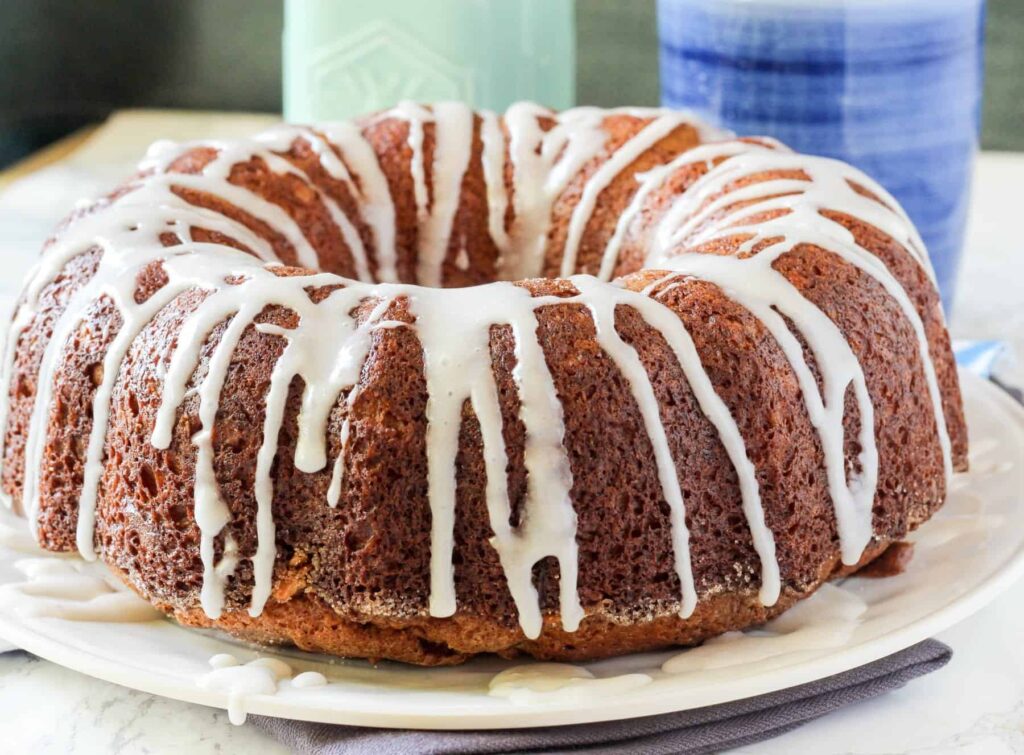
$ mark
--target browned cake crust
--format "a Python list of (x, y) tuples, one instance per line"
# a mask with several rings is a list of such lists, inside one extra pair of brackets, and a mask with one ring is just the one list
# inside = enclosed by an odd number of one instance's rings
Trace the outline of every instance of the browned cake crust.
[[(575, 661), (701, 641), (716, 634), (764, 622), (833, 577), (856, 569), (840, 563), (836, 522), (819, 436), (811, 422), (793, 368), (763, 323), (710, 282), (641, 269), (652, 228), (676, 198), (712, 166), (700, 162), (682, 167), (647, 199), (629, 227), (614, 272), (631, 291), (650, 287), (687, 327), (714, 389), (734, 416), (757, 475), (767, 525), (776, 539), (783, 595), (770, 609), (759, 602), (760, 565), (742, 508), (738, 476), (664, 337), (629, 306), (617, 307), (614, 326), (639, 355), (656, 395), (685, 501), (698, 605), (692, 617), (681, 619), (669, 514), (643, 419), (626, 380), (597, 342), (592, 317), (579, 302), (539, 307), (537, 335), (563, 409), (579, 550), (578, 594), (587, 616), (576, 633), (562, 630), (558, 608), (559, 564), (547, 558), (533, 568), (545, 626), (536, 640), (525, 637), (491, 537), (480, 424), (468, 403), (464, 406), (457, 463), (454, 565), (458, 611), (447, 619), (428, 615), (431, 507), (427, 497), (426, 402), (423, 352), (413, 328), (376, 329), (351, 407), (342, 395), (328, 418), (328, 466), (318, 473), (303, 473), (294, 464), (302, 380), (291, 385), (272, 474), (277, 553), (272, 596), (260, 616), (249, 616), (256, 536), (254, 479), (270, 375), (285, 346), (284, 338), (249, 326), (232, 356), (213, 431), (214, 470), (232, 518), (215, 544), (219, 559), (229, 533), (243, 558), (227, 582), (225, 613), (211, 620), (198, 605), (203, 569), (194, 510), (198, 397), (190, 392), (177, 411), (170, 447), (158, 450), (151, 442), (164, 376), (184, 321), (206, 295), (191, 289), (160, 310), (130, 345), (114, 385), (97, 503), (96, 552), (128, 586), (185, 625), (218, 627), (249, 640), (341, 655), (433, 665), (457, 663), (481, 652)], [(773, 266), (842, 331), (860, 362), (874, 406), (880, 477), (874, 504), (874, 539), (860, 561), (865, 565), (933, 514), (946, 498), (943, 458), (916, 335), (894, 299), (870, 276), (830, 250), (803, 243), (780, 257)], [(39, 375), (43, 351), (68, 300), (95, 272), (102, 250), (82, 249), (40, 293), (36, 314), (17, 340), (3, 455), (3, 490), (20, 504), (25, 464), (25, 438), (39, 380), (53, 380), (39, 483), (38, 534), (44, 548), (73, 551), (94, 394), (102, 379), (102, 359), (124, 321), (109, 297), (96, 299), (69, 339), (52, 375)], [(329, 175), (308, 143), (297, 138), (284, 154), (309, 180), (273, 171), (258, 155), (232, 168), (229, 180), (287, 212), (316, 251), (321, 269), (354, 277), (355, 259), (324, 203), (328, 195), (351, 219), (377, 273), (376, 239), (347, 186)], [(967, 438), (956, 373), (936, 291), (926, 272), (898, 241), (860, 219), (823, 211), (849, 228), (859, 244), (881, 260), (907, 292), (924, 325), (950, 437), (955, 469), (966, 469)], [(494, 281), (500, 254), (486, 227), (488, 198), (481, 162), (481, 120), (474, 118), (472, 149), (442, 270), (446, 287)], [(407, 123), (398, 117), (367, 121), (362, 132), (379, 157), (395, 206), (397, 269), (400, 281), (416, 282), (418, 230)], [(576, 271), (593, 273), (636, 189), (635, 175), (668, 162), (700, 141), (694, 127), (683, 125), (645, 151), (604, 189), (582, 235)], [(526, 493), (525, 436), (513, 374), (518, 359), (509, 327), (495, 325), (490, 332), (490, 360), (499, 395), (513, 525), (518, 523)], [(555, 201), (543, 274), (557, 276), (571, 212), (595, 171), (652, 119), (615, 114), (606, 119), (607, 144), (569, 183)], [(296, 251), (283, 234), (214, 193), (182, 187), (178, 196), (247, 225), (287, 266), (298, 263)], [(847, 471), (857, 471), (860, 416), (848, 393), (844, 421)], [(324, 505), (344, 421), (349, 425), (340, 505)], [(168, 171), (199, 175), (218, 151), (200, 147), (169, 164)], [(521, 283), (534, 295), (573, 296), (571, 281), (535, 279)], [(167, 283), (159, 262), (139, 277), (136, 301), (144, 301)], [(190, 385), (201, 384), (226, 321), (208, 337)], [(295, 329), (299, 318), (283, 307), (268, 307), (256, 321)], [(191, 239), (253, 249), (221, 232), (192, 226)], [(746, 237), (741, 234), (699, 250), (711, 254), (736, 254)], [(432, 187), (433, 125), (427, 123), (424, 138), (425, 185)], [(387, 314), (389, 320), (415, 321), (401, 298)], [(804, 343), (805, 358), (820, 382), (814, 353)], [(506, 161), (506, 189), (517, 190)], [(282, 266), (282, 277), (309, 272)]]

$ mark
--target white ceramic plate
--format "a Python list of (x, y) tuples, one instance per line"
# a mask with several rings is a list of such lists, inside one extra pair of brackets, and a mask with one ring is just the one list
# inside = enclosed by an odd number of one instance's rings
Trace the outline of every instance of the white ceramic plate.
[[(296, 719), (375, 726), (460, 729), (521, 727), (592, 722), (679, 711), (766, 693), (851, 669), (921, 641), (976, 612), (1024, 572), (1024, 410), (995, 387), (967, 373), (962, 378), (972, 446), (972, 472), (956, 478), (949, 501), (938, 515), (915, 534), (916, 552), (906, 573), (886, 580), (849, 579), (839, 587), (827, 587), (764, 630), (732, 635), (697, 650), (650, 653), (575, 666), (483, 660), (448, 669), (418, 669), (399, 664), (344, 661), (293, 651), (269, 651), (252, 648), (217, 634), (182, 629), (167, 621), (121, 622), (77, 621), (25, 613), (26, 600), (0, 600), (0, 636), (42, 657), (85, 674), (158, 695), (218, 707), (228, 707), (232, 683), (224, 676), (211, 683), (209, 658), (227, 652), (244, 663), (263, 656), (284, 660), (295, 672), (318, 671), (328, 679), (327, 686), (301, 687), (284, 677), (273, 694), (247, 694), (237, 686), (232, 700), (236, 710)], [(8, 517), (0, 553), (0, 591), (25, 593), (25, 576), (14, 564), (28, 556)], [(521, 674), (489, 693), (493, 676), (516, 665)], [(75, 559), (52, 559), (64, 568), (90, 570)], [(44, 614), (56, 596), (36, 595)]]

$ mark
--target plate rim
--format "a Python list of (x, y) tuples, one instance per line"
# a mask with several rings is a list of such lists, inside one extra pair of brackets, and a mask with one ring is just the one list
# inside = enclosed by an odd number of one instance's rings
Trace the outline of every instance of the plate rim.
[[(508, 710), (484, 711), (463, 705), (454, 705), (441, 714), (435, 712), (413, 715), (407, 711), (389, 712), (384, 705), (371, 709), (342, 709), (270, 695), (253, 695), (246, 699), (246, 713), (306, 721), (378, 728), (412, 728), (436, 730), (511, 729), (595, 723), (674, 713), (748, 698), (815, 681), (871, 662), (911, 646), (966, 619), (990, 603), (1024, 575), (1024, 537), (1015, 551), (973, 590), (899, 628), (872, 639), (760, 675), (706, 688), (699, 704), (676, 700), (670, 695), (645, 695), (634, 692), (629, 698), (583, 706), (517, 706), (520, 715), (511, 717)], [(197, 684), (182, 685), (179, 678), (150, 668), (143, 677), (130, 665), (114, 663), (87, 648), (79, 648), (33, 632), (28, 622), (16, 621), (0, 612), (0, 637), (21, 649), (84, 675), (157, 696), (222, 709), (227, 707), (227, 693), (204, 689)], [(1004, 422), (1018, 435), (1018, 446), (1024, 450), (1024, 408), (987, 380), (960, 369), (960, 381), (1008, 416)]]

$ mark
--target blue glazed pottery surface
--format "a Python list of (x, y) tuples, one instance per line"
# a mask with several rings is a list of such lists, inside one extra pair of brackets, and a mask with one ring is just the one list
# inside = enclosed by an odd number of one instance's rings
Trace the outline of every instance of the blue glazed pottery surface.
[(738, 133), (774, 135), (798, 151), (846, 159), (880, 181), (904, 206), (918, 226), (928, 246), (947, 308), (952, 301), (965, 221), (973, 155), (978, 141), (985, 0), (658, 0), (662, 101), (666, 106), (688, 108)]

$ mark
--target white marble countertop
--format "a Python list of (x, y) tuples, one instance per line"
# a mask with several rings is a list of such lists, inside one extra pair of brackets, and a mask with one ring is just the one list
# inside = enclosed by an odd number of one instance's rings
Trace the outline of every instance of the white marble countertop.
[[(954, 658), (946, 668), (882, 698), (851, 706), (776, 739), (740, 750), (745, 754), (856, 753), (1024, 753), (1024, 581), (981, 612), (937, 637), (954, 648)], [(99, 681), (17, 651), (0, 655), (0, 741), (4, 752), (65, 753), (205, 753), (234, 752), (283, 753), (288, 751), (250, 726), (232, 727), (223, 711), (167, 700)], [(0, 197), (0, 304), (6, 312), (46, 233), (80, 196), (113, 183), (153, 139), (248, 133), (267, 121), (259, 117), (134, 113), (114, 121), (66, 161), (24, 179)], [(978, 159), (967, 246), (952, 329), (956, 337), (1010, 340), (1018, 354), (1024, 355), (1024, 234), (1019, 231), (1022, 210), (1019, 191), (1024, 184), (1024, 154), (984, 153)]]

